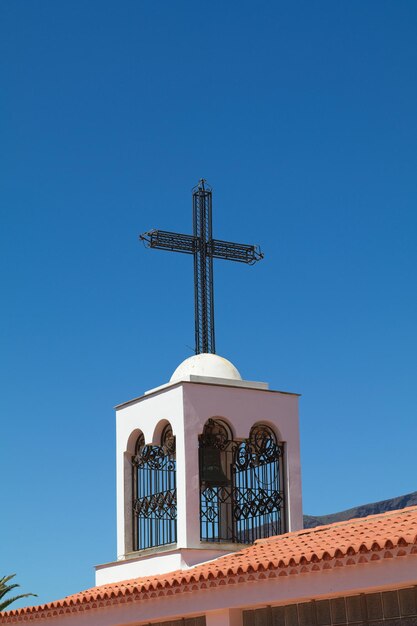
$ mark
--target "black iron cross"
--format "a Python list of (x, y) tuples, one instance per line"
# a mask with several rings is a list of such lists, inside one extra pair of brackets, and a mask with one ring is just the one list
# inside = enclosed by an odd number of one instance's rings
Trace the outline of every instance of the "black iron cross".
[(195, 314), (195, 353), (215, 353), (214, 312), (213, 283), (213, 258), (223, 259), (252, 264), (262, 259), (263, 255), (258, 246), (235, 243), (213, 239), (212, 234), (212, 190), (202, 178), (192, 192), (193, 218), (193, 235), (183, 234), (159, 230), (152, 230), (141, 235), (140, 238), (148, 247), (194, 255)]

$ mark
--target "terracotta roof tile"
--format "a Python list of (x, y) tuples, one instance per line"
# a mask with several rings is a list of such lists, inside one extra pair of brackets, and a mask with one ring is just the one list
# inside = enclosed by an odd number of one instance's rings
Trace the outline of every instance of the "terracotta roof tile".
[(246, 548), (192, 568), (154, 576), (139, 578), (92, 588), (57, 601), (38, 606), (8, 611), (0, 615), (0, 624), (41, 617), (56, 616), (56, 610), (64, 615), (78, 607), (95, 603), (95, 606), (106, 605), (109, 600), (113, 603), (127, 596), (131, 596), (133, 600), (144, 600), (150, 596), (172, 593), (173, 588), (180, 592), (190, 590), (190, 585), (195, 584), (200, 588), (220, 584), (229, 584), (245, 580), (261, 572), (267, 572), (274, 576), (294, 574), (365, 562), (379, 557), (378, 552), (386, 558), (399, 557), (403, 547), (410, 548), (411, 553), (417, 554), (417, 506), (405, 509), (351, 520), (259, 540)]

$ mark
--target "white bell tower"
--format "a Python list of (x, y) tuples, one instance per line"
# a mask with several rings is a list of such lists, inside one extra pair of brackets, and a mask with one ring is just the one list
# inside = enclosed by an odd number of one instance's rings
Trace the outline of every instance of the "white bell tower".
[(267, 383), (244, 381), (232, 363), (215, 354), (199, 354), (184, 361), (173, 373), (170, 382), (116, 407), (117, 453), (117, 561), (96, 567), (96, 585), (187, 568), (241, 548), (259, 538), (301, 529), (303, 524), (302, 511), (299, 440), (298, 394), (270, 390)]

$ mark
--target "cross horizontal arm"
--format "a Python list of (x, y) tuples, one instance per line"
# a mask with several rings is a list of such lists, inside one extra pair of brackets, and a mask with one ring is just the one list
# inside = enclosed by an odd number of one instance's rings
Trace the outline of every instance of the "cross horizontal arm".
[(209, 253), (211, 257), (246, 263), (252, 265), (263, 258), (264, 256), (259, 247), (255, 245), (240, 244), (236, 243), (213, 239), (208, 243), (209, 249)]
[(192, 235), (182, 234), (173, 232), (158, 230), (151, 230), (139, 236), (140, 239), (145, 243), (146, 247), (190, 254), (194, 254), (196, 247), (196, 238)]

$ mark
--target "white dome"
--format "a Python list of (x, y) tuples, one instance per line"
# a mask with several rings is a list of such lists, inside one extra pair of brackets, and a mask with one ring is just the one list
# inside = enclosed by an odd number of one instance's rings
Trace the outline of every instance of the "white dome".
[(171, 377), (170, 382), (178, 381), (186, 379), (191, 375), (236, 380), (242, 380), (240, 373), (232, 363), (226, 359), (215, 354), (203, 353), (188, 358), (179, 365)]

